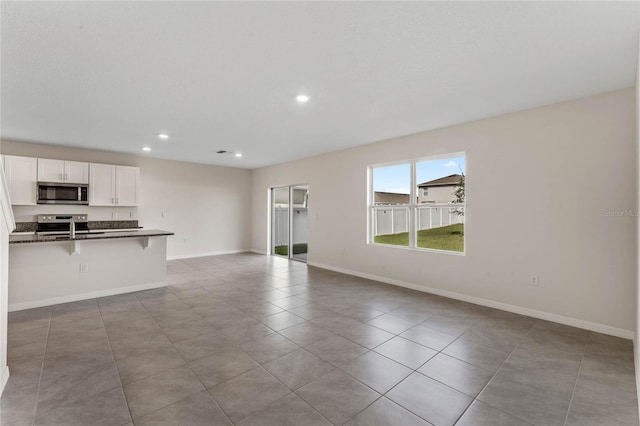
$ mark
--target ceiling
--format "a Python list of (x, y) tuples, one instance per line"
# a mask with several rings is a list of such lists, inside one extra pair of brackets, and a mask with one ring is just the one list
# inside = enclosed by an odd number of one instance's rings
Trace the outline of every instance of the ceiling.
[[(149, 2), (2, 1), (1, 8), (1, 86), (0, 134), (2, 138), (137, 154), (154, 157), (236, 167), (255, 168), (524, 109), (634, 86), (638, 53), (638, 2)], [(244, 154), (242, 158), (215, 153), (221, 149)], [(304, 105), (294, 99), (301, 92), (311, 97)], [(156, 135), (166, 131), (171, 137), (163, 142)], [(142, 146), (152, 147), (152, 152), (142, 153)]]

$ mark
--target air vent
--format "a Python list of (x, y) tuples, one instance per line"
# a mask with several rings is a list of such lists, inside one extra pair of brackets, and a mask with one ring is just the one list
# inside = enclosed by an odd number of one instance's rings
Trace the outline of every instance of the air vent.
[(220, 150), (215, 153), (220, 154), (226, 154), (229, 152), (225, 150)]

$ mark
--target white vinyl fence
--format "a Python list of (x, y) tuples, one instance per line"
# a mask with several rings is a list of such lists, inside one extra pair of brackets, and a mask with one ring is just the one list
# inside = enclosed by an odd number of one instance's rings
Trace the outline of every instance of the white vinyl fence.
[[(287, 246), (289, 237), (289, 227), (288, 225), (289, 207), (274, 207), (273, 212), (273, 240), (274, 246)], [(306, 243), (308, 242), (308, 208), (293, 208), (293, 244)]]
[[(457, 210), (464, 211), (464, 204), (456, 204), (449, 203), (445, 204), (416, 205), (416, 222), (418, 230), (430, 229), (460, 223), (464, 223), (464, 216), (453, 213)], [(408, 232), (409, 216), (409, 206), (403, 205), (377, 205), (372, 207), (373, 211), (373, 224), (374, 236), (399, 233)]]

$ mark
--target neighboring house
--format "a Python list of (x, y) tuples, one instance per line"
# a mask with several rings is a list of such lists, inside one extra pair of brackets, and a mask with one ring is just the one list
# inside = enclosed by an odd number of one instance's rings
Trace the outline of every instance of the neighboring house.
[(453, 194), (460, 183), (462, 175), (458, 174), (454, 174), (445, 177), (422, 183), (418, 185), (418, 204), (425, 203), (450, 203), (455, 201), (455, 197)]
[(374, 194), (374, 205), (388, 205), (409, 204), (410, 200), (410, 195), (406, 194), (386, 192), (382, 192), (376, 191)]

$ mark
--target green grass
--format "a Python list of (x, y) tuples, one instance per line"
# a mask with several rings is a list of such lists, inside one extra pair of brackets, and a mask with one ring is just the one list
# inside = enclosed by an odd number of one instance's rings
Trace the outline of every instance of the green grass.
[[(299, 244), (294, 244), (293, 247), (293, 253), (294, 255), (298, 254), (307, 253), (308, 252), (308, 248), (306, 243), (303, 243)], [(288, 247), (286, 246), (276, 246), (274, 249), (274, 253), (278, 255), (288, 256)]]
[[(462, 252), (464, 251), (464, 224), (456, 224), (447, 226), (418, 231), (417, 247)], [(408, 246), (409, 236), (407, 232), (404, 233), (381, 235), (374, 237), (374, 243), (407, 246)]]

